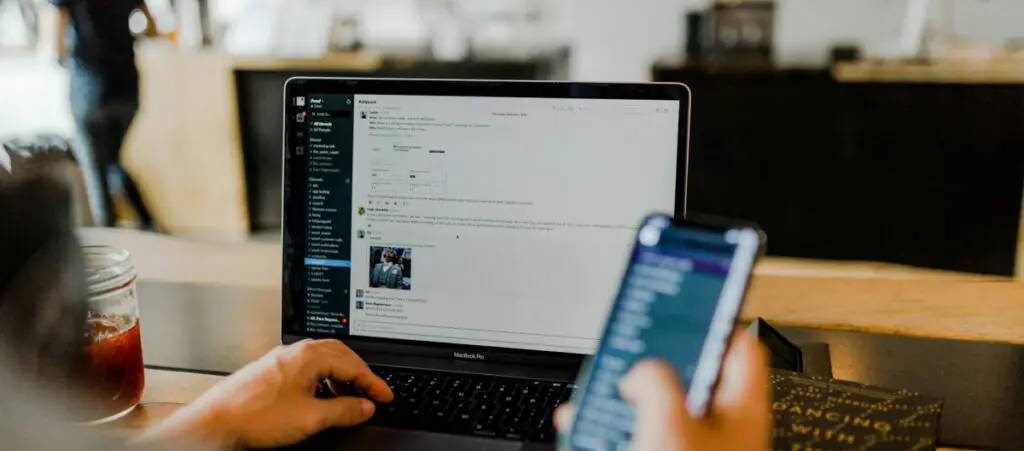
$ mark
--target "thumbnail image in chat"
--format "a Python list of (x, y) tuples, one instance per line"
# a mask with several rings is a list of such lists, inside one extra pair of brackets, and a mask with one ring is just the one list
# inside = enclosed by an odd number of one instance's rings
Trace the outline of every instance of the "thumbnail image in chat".
[(375, 246), (370, 246), (370, 259), (369, 288), (383, 288), (401, 290), (410, 290), (412, 274), (412, 253), (411, 248)]

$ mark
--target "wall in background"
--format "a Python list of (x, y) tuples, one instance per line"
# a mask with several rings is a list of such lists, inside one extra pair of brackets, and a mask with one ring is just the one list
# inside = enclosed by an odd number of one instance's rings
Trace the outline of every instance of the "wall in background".
[[(704, 0), (549, 0), (547, 13), (555, 34), (573, 44), (572, 77), (578, 79), (601, 80), (648, 80), (650, 65), (660, 56), (679, 54), (685, 41), (683, 30), (684, 16), (687, 11), (705, 7), (711, 2)], [(908, 0), (778, 0), (777, 29), (775, 38), (777, 61), (785, 65), (819, 65), (827, 62), (829, 46), (842, 42), (857, 42), (867, 57), (885, 58), (898, 54), (901, 25)], [(943, 3), (953, 4), (953, 31), (962, 36), (999, 46), (1011, 39), (1024, 37), (1024, 2), (1017, 0), (931, 0), (934, 14)]]
[[(687, 10), (707, 7), (711, 0), (469, 0), (475, 10), (523, 5), (536, 1), (543, 5), (553, 40), (572, 45), (571, 78), (583, 80), (648, 80), (651, 66), (658, 57), (679, 54), (684, 43), (683, 18)], [(790, 65), (820, 65), (826, 61), (829, 45), (840, 42), (858, 42), (868, 57), (888, 57), (896, 52), (906, 0), (778, 0), (777, 54), (779, 63)], [(0, 98), (12, 104), (35, 106), (31, 108), (0, 112), (0, 134), (42, 130), (71, 131), (71, 123), (66, 111), (66, 75), (52, 62), (52, 8), (42, 2), (42, 54), (35, 56), (21, 52), (14, 55), (0, 55)], [(376, 45), (418, 46), (425, 40), (426, 28), (419, 17), (420, 0), (302, 0), (336, 5), (340, 11), (357, 15), (363, 23), (368, 43)], [(930, 0), (934, 6), (953, 4), (953, 30), (960, 35), (995, 45), (1024, 37), (1024, 0)], [(286, 4), (295, 0), (211, 0), (216, 17), (226, 21), (269, 4)], [(0, 2), (0, 42), (10, 45), (21, 44), (21, 22), (14, 2)], [(158, 9), (167, 0), (151, 0)]]
[[(502, 9), (537, 2), (543, 5), (553, 38), (573, 45), (572, 77), (576, 79), (613, 80), (648, 80), (650, 64), (661, 56), (678, 54), (684, 42), (683, 17), (687, 10), (707, 7), (711, 0), (463, 0), (470, 10)], [(776, 45), (778, 62), (785, 65), (819, 65), (826, 62), (829, 46), (841, 42), (854, 42), (860, 44), (866, 56), (882, 58), (894, 56), (897, 52), (903, 16), (908, 0), (778, 0)], [(340, 11), (358, 16), (362, 22), (367, 42), (372, 44), (406, 46), (423, 44), (427, 30), (419, 16), (422, 0), (302, 0), (303, 2), (330, 5)], [(957, 34), (995, 45), (1001, 45), (1012, 39), (1024, 38), (1024, 2), (1017, 0), (930, 0), (934, 11), (943, 6), (951, 6), (953, 13), (952, 27)], [(293, 0), (211, 0), (215, 16), (225, 21), (275, 5), (295, 5)], [(17, 41), (18, 37), (11, 34), (18, 28), (12, 1), (0, 4), (0, 26), (0, 41)], [(161, 6), (165, 0), (150, 0)]]
[[(572, 77), (576, 79), (611, 80), (648, 80), (650, 64), (661, 56), (678, 54), (684, 43), (683, 18), (688, 10), (707, 7), (711, 0), (463, 0), (474, 10), (508, 8), (510, 4), (525, 4), (536, 1), (543, 5), (553, 38), (573, 45)], [(778, 62), (785, 65), (821, 65), (827, 60), (829, 47), (837, 43), (858, 43), (867, 57), (882, 58), (898, 55), (902, 20), (909, 0), (778, 0), (776, 45)], [(337, 9), (350, 12), (360, 17), (368, 43), (387, 45), (418, 45), (425, 40), (426, 28), (418, 16), (420, 0), (304, 0), (336, 5)], [(1024, 35), (1024, 2), (1017, 0), (929, 0), (933, 14), (944, 6), (953, 6), (953, 32), (997, 46)], [(245, 11), (244, 3), (271, 4), (288, 0), (213, 0), (221, 18), (232, 18)]]
[(0, 1), (0, 74), (0, 139), (42, 132), (74, 136), (74, 126), (68, 105), (68, 92), (69, 84), (66, 71), (57, 64), (53, 42), (55, 23), (54, 8), (47, 3), (40, 3), (39, 10), (40, 32), (39, 52), (34, 53), (26, 47), (25, 30), (16, 2)]

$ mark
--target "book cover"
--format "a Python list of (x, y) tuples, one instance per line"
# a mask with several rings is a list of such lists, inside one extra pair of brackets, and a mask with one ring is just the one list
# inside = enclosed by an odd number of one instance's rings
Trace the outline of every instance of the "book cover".
[(833, 451), (837, 450), (886, 451), (934, 450), (936, 447), (943, 400), (906, 390), (896, 390), (772, 369), (771, 382), (774, 394), (772, 404), (774, 449), (778, 451)]

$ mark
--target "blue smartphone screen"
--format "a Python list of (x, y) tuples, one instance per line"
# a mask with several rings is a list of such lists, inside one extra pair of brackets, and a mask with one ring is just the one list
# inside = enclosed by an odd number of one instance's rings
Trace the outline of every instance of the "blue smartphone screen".
[(656, 216), (648, 219), (639, 231), (636, 245), (597, 352), (582, 377), (577, 416), (568, 440), (569, 448), (575, 450), (627, 450), (634, 421), (633, 409), (619, 397), (618, 383), (638, 360), (652, 356), (667, 361), (674, 366), (688, 395), (687, 406), (692, 413), (703, 414), (718, 374), (761, 240), (759, 232), (749, 228), (716, 228), (674, 224), (667, 218)]

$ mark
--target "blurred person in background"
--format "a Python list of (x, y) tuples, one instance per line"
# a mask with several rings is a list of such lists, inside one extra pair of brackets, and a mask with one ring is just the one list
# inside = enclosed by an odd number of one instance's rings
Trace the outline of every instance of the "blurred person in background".
[(156, 227), (135, 183), (121, 164), (121, 152), (126, 135), (139, 107), (139, 74), (135, 60), (135, 38), (129, 23), (134, 14), (139, 14), (146, 19), (145, 37), (157, 37), (158, 33), (152, 16), (143, 0), (50, 0), (59, 10), (57, 45), (58, 58), (70, 73), (70, 103), (80, 140), (75, 155), (85, 175), (94, 219), (98, 226), (113, 227), (116, 221), (114, 199), (123, 199), (133, 208), (142, 228), (154, 231)]

